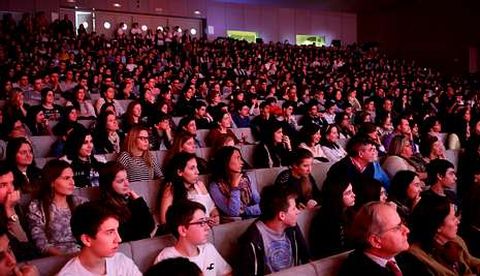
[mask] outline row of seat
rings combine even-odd
[[[239,258],[239,245],[238,241],[241,236],[256,219],[251,219],[214,226],[211,230],[209,240],[230,265],[235,268]],[[171,235],[165,235],[163,236],[131,242],[121,244],[119,251],[132,259],[143,273],[152,265],[155,258],[162,249],[175,244],[175,238]],[[302,272],[302,275],[334,275],[340,265],[346,253],[314,262],[275,274],[276,275],[293,275],[288,273],[290,271]],[[54,275],[73,255],[42,258],[29,262],[36,265],[40,272],[40,275]],[[307,241],[309,240],[309,230],[311,221],[318,209],[316,210],[305,210],[299,216],[297,222],[302,233]],[[324,273],[316,274],[318,270]]]

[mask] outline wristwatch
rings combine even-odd
[[[10,216],[9,219],[9,220],[13,222],[17,222],[19,219],[18,215],[16,214],[14,214]]]

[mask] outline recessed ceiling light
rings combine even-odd
[[[197,34],[197,30],[194,28],[193,27],[190,31],[191,35],[196,35]]]
[[[113,6],[117,8],[120,8],[121,6],[121,4],[117,3],[113,3]]]
[[[146,32],[148,29],[149,28],[145,25],[142,25],[141,28],[142,31]]]
[[[123,30],[127,30],[127,26],[128,27],[126,23],[123,23],[121,27]]]
[[[162,26],[158,26],[157,29],[158,30],[163,32],[163,30],[164,30]]]
[[[194,14],[199,15],[202,13],[198,10],[196,10],[195,9]]]
[[[111,27],[111,26],[110,22],[106,21],[106,23],[105,21],[103,25],[105,29],[110,29]]]

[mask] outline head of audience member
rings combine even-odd
[[[207,113],[206,108],[207,108],[207,104],[203,101],[201,100],[197,100],[195,104],[195,117],[201,118],[205,117]]]
[[[81,85],[77,85],[73,90],[73,97],[75,102],[79,103],[83,103],[86,99],[86,91],[85,87]]]
[[[210,230],[210,219],[206,214],[206,208],[200,203],[187,200],[181,200],[172,204],[167,211],[166,217],[167,225],[173,235],[181,242],[186,242],[195,246],[204,244],[208,241],[208,237]]]
[[[78,120],[78,110],[76,107],[72,106],[67,106],[63,108],[62,116],[60,119],[60,121],[62,121],[66,123],[76,123]]]
[[[132,156],[142,156],[150,167],[152,164],[152,158],[149,150],[150,146],[149,141],[149,134],[148,130],[144,127],[140,126],[135,126],[130,129],[125,139],[125,150]]]
[[[403,223],[394,205],[388,204],[377,201],[368,203],[362,206],[356,214],[348,233],[351,238],[357,245],[357,249],[362,251],[387,260],[395,256],[400,253],[409,249],[408,237],[409,229]]]
[[[293,175],[296,177],[304,178],[309,177],[310,174],[312,170],[313,158],[313,154],[309,150],[301,148],[298,148],[293,151],[292,151],[290,155],[291,167],[292,176]]]
[[[443,148],[442,143],[438,138],[438,137],[430,135],[427,134],[421,141],[419,149],[421,154],[425,157],[431,159],[443,158],[444,154],[444,146]]]
[[[195,142],[195,137],[188,133],[184,132],[182,133],[178,133],[175,137],[171,148],[169,151],[169,156],[172,157],[176,154],[180,152],[186,152],[191,154],[195,154],[196,152],[197,146]]]
[[[6,161],[8,165],[18,168],[22,172],[26,172],[27,168],[31,166],[35,166],[33,150],[31,142],[24,137],[19,137],[17,138],[10,139],[7,145],[6,154]]]
[[[368,164],[376,161],[378,157],[378,152],[374,143],[373,140],[366,136],[361,135],[357,135],[352,137],[347,144],[346,149],[348,155],[352,158],[358,163],[364,166]]]
[[[389,200],[400,203],[411,208],[412,208],[417,204],[421,197],[420,194],[421,194],[423,185],[418,176],[416,172],[406,170],[402,170],[397,172],[391,181],[389,193]]]
[[[442,126],[440,121],[438,117],[434,116],[429,116],[431,117],[426,118],[423,125],[423,129],[425,134],[432,133],[437,133],[437,134],[442,132]]]
[[[23,269],[17,267],[17,263],[15,255],[10,246],[10,241],[8,237],[8,230],[5,226],[1,225],[0,228],[0,275],[10,276],[21,275],[39,275],[37,274],[23,274]]]
[[[322,209],[334,215],[339,217],[343,214],[345,210],[355,205],[355,200],[356,196],[353,190],[353,187],[350,180],[346,177],[333,177],[326,179],[322,189]]]
[[[212,177],[215,179],[227,182],[230,182],[231,177],[237,174],[243,173],[245,167],[249,167],[244,160],[241,153],[239,149],[233,146],[225,146],[217,150],[213,159],[212,168]]]
[[[180,257],[176,257],[178,258],[173,258],[165,259],[151,267],[144,273],[144,276],[170,275],[181,276],[202,276],[203,274],[199,267],[197,265],[186,258]]]
[[[13,191],[14,193],[14,175],[12,171],[10,165],[9,167],[7,162],[3,161],[1,162],[0,163],[0,206],[4,207],[5,204],[9,196]]]
[[[277,146],[283,143],[284,139],[284,134],[283,129],[281,124],[277,122],[273,122],[265,126],[265,131],[261,138],[265,144],[273,146]]]
[[[379,143],[380,139],[379,138],[378,128],[377,127],[374,123],[369,122],[367,123],[362,124],[358,130],[357,134],[362,136],[366,136],[370,138],[373,142],[378,143]]]
[[[165,169],[165,182],[172,182],[173,192],[173,199],[180,199],[187,198],[187,187],[193,186],[198,179],[199,171],[197,165],[196,155],[191,153],[185,152],[181,152],[174,155],[173,157],[168,163]]]
[[[44,113],[42,109],[40,108],[30,108],[27,113],[27,115],[25,121],[27,125],[32,131],[37,128],[38,124],[39,125],[45,124],[46,118]]]
[[[221,131],[225,131],[232,126],[232,121],[231,116],[229,112],[221,111],[223,112],[221,112],[215,116],[214,121],[217,125],[217,128],[221,130]]]
[[[307,146],[312,147],[320,143],[321,137],[321,131],[320,127],[316,124],[308,124],[310,125],[303,126],[301,130],[300,131],[300,137],[301,135],[303,141]]]
[[[408,117],[404,116],[400,116],[402,117],[395,118],[393,124],[395,128],[395,133],[398,134],[403,135],[409,138],[410,134],[411,134],[411,130]]]
[[[24,92],[19,88],[12,88],[12,90],[10,90],[9,96],[9,100],[7,104],[8,105],[12,107],[19,108],[24,102]]]
[[[99,115],[104,113],[108,111],[113,113],[116,114],[116,108],[114,104],[110,102],[106,102],[101,106],[100,110]]]
[[[127,172],[124,166],[120,163],[116,161],[109,161],[102,167],[99,179],[99,186],[102,198],[110,201],[117,202],[123,206],[121,203],[125,202],[125,199],[129,197],[131,189],[130,190],[129,182],[127,176]]]
[[[427,177],[426,184],[432,186],[437,185],[443,189],[451,189],[455,188],[457,179],[455,169],[453,164],[447,160],[441,159],[435,159],[430,162],[427,166]]]
[[[279,226],[279,227],[284,229],[295,226],[297,222],[297,218],[300,212],[296,204],[297,195],[293,190],[272,185],[266,187],[262,190],[260,204],[261,213],[260,218],[263,222],[268,222]]]
[[[356,195],[356,199],[355,204],[356,208],[359,208],[365,204],[369,202],[375,201],[386,202],[388,196],[385,188],[383,187],[381,182],[373,178],[367,177],[361,177],[360,179],[353,183],[354,190]]]
[[[105,86],[104,87],[103,92],[102,94],[106,101],[108,102],[112,102],[114,100],[116,92],[115,88],[112,86],[107,85]]]
[[[98,133],[103,133],[108,134],[116,132],[119,130],[119,125],[118,121],[114,112],[110,111],[107,111],[102,113],[98,116],[96,125],[95,130]]]
[[[142,116],[142,107],[140,102],[136,100],[135,100],[133,101],[132,101],[128,104],[127,109],[124,115],[128,123],[133,124],[138,123],[140,119]]]
[[[324,128],[321,137],[322,135],[321,142],[322,140],[322,144],[336,144],[339,138],[339,131],[337,126],[333,124],[330,124]]]
[[[307,115],[312,118],[316,118],[320,116],[317,104],[312,102],[307,105]]]
[[[68,136],[65,144],[64,151],[68,159],[73,160],[79,159],[85,161],[89,160],[92,155],[94,146],[93,141],[92,135],[89,130],[81,128],[77,128],[72,131]]]
[[[197,128],[195,120],[195,118],[191,116],[185,116],[187,117],[183,117],[179,122],[178,127],[178,132],[185,132],[191,135],[195,136],[196,134]]]
[[[296,106],[294,102],[289,101],[285,101],[282,105],[282,113],[284,117],[288,118],[292,116],[295,110],[295,106]]]
[[[364,110],[370,112],[375,112],[375,100],[371,97],[369,98],[367,98],[364,102]]]
[[[388,151],[388,155],[395,156],[399,156],[408,159],[412,157],[413,155],[413,151],[410,139],[407,137],[403,135],[397,135],[392,138]]]
[[[268,119],[270,115],[270,111],[271,107],[265,100],[264,102],[260,103],[259,107],[260,109],[260,114],[264,119]]]
[[[421,248],[431,253],[432,248],[435,243],[443,245],[449,241],[456,239],[460,221],[456,213],[456,206],[449,201],[446,197],[430,197],[421,200],[414,209],[410,217],[411,239],[412,243],[419,244]]]
[[[43,168],[41,182],[38,193],[38,199],[42,202],[43,206],[50,206],[53,202],[54,198],[66,198],[70,210],[73,210],[73,201],[72,197],[75,187],[74,174],[70,164],[62,160],[53,159],[47,162]],[[45,210],[46,212],[50,210]]]
[[[97,202],[89,202],[78,205],[72,215],[70,223],[72,233],[82,248],[81,254],[85,252],[97,259],[102,259],[114,256],[118,249],[121,242],[121,238],[118,232],[119,222],[118,216],[110,209]]]
[[[47,87],[47,88],[42,89],[41,94],[41,103],[44,105],[48,105],[46,106],[52,105],[54,104],[55,98],[54,91],[50,88]]]

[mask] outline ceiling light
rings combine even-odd
[[[163,32],[163,30],[164,30],[162,26],[158,26],[157,29],[158,30]]]
[[[148,29],[149,28],[145,25],[142,25],[141,28],[142,31],[146,32]]]
[[[117,8],[120,8],[121,6],[121,4],[117,3],[113,3],[113,6]]]
[[[125,23],[123,23],[121,27],[123,30],[127,30],[127,24]]]
[[[197,34],[197,30],[194,28],[193,27],[190,31],[191,35],[196,35]]]
[[[200,15],[201,13],[199,10],[195,10],[194,13],[196,15]]]
[[[111,26],[110,22],[106,21],[106,23],[105,21],[103,25],[105,29],[110,29],[111,27]]]
[[[89,25],[88,22],[83,22],[82,25],[83,25],[85,29],[87,29]]]

